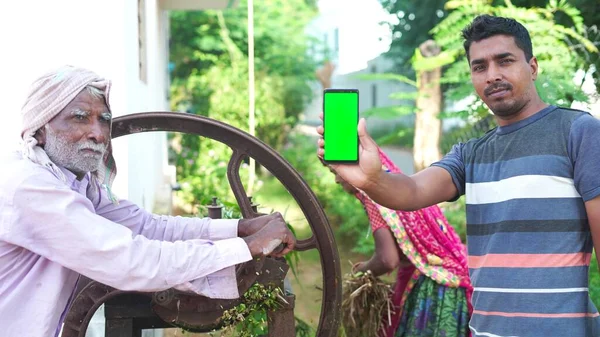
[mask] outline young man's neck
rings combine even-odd
[[[536,98],[527,103],[521,110],[521,111],[516,114],[510,116],[504,117],[495,116],[496,121],[499,126],[506,126],[518,122],[527,118],[539,112],[548,106],[548,104],[542,101],[540,97],[536,95]]]

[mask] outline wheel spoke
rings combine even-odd
[[[244,153],[236,149],[232,149],[233,153],[228,164],[227,172],[227,176],[233,193],[240,208],[242,214],[244,218],[252,218],[258,215],[253,211],[252,206],[250,202],[240,177],[239,170],[242,162],[247,155]]]
[[[296,244],[295,249],[297,251],[306,251],[312,249],[318,249],[318,247],[316,239],[314,235],[310,237],[310,238],[302,240],[298,240]]]

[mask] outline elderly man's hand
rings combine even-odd
[[[284,221],[283,216],[278,212],[267,215],[262,215],[255,218],[245,219],[240,219],[238,225],[238,237],[246,237],[252,235],[260,230],[272,220],[278,218]]]
[[[260,229],[254,233],[243,238],[244,239],[253,257],[261,257],[271,255],[277,257],[283,256],[294,249],[296,242],[295,237],[279,213],[275,213],[269,216],[259,217],[262,218],[267,218],[268,222]],[[279,250],[280,245],[283,249]]]

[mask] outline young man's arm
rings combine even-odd
[[[377,144],[367,133],[365,119],[360,119],[358,127],[358,131],[360,144],[359,149],[359,163],[354,165],[330,165],[330,167],[346,181],[357,188],[366,192],[369,197],[379,204],[392,209],[403,210],[415,210],[455,198],[464,192],[459,186],[464,186],[464,166],[461,155],[462,145],[456,145],[452,152],[447,155],[436,167],[430,167],[411,176],[400,174],[391,174],[383,171]],[[318,139],[317,155],[322,158],[327,150],[323,139]],[[317,129],[318,134],[323,135],[324,130],[321,125]]]
[[[368,187],[365,191],[374,201],[383,206],[393,209],[408,211],[412,211],[417,210],[446,201],[453,199],[458,196],[458,191],[449,172],[445,169],[440,167],[432,166],[410,176],[399,174],[382,173],[376,184]]]

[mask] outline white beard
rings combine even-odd
[[[46,142],[44,146],[44,150],[52,162],[59,166],[63,167],[76,174],[83,174],[96,171],[99,167],[104,156],[107,146],[103,144],[97,144],[90,140],[87,140],[76,143],[70,143],[65,139],[55,134],[51,129],[46,128]],[[99,153],[80,152],[84,149],[90,149],[101,152]]]

